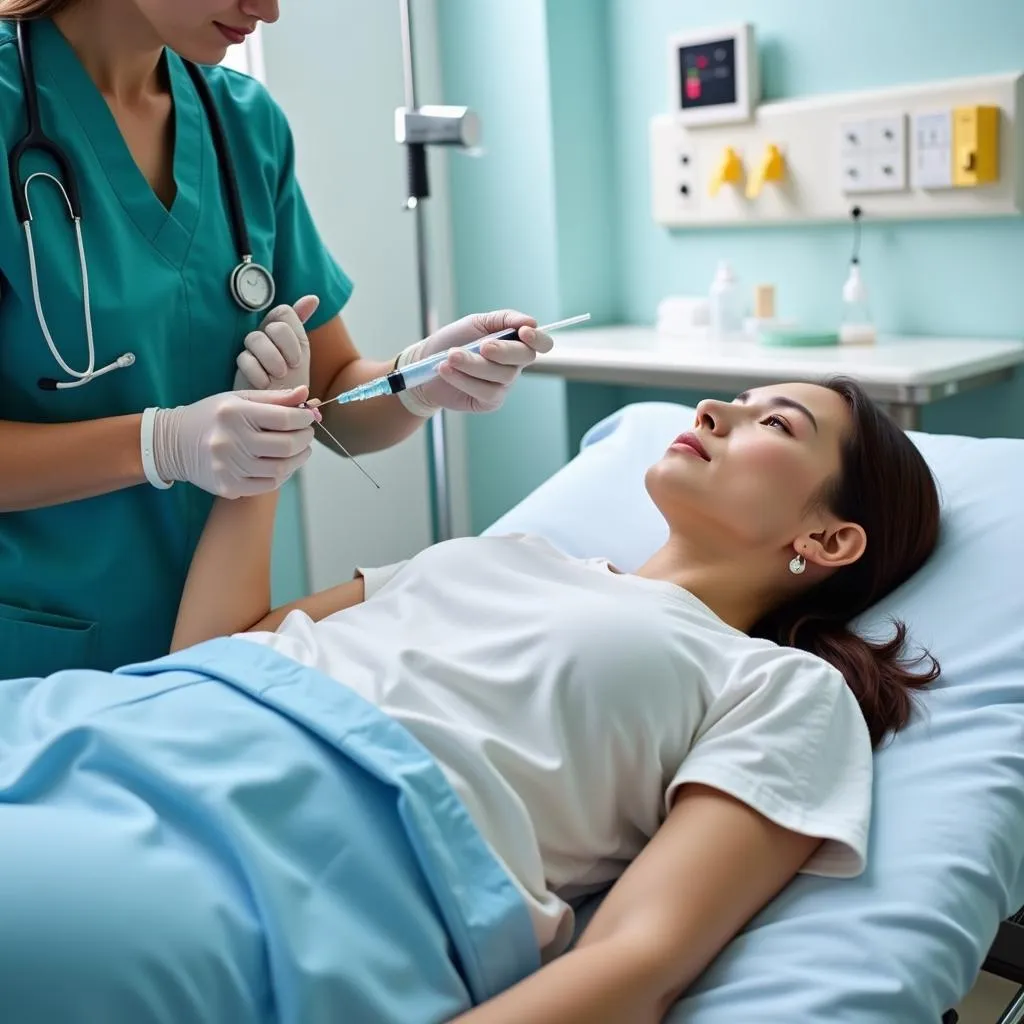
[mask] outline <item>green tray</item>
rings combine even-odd
[[[810,347],[833,346],[839,344],[839,336],[837,332],[778,328],[761,332],[759,340],[761,344],[773,347]]]

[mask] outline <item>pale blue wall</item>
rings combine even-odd
[[[619,224],[617,204],[608,200],[615,195],[615,162],[610,158],[615,142],[611,112],[611,78],[612,53],[606,17],[599,16],[606,6],[604,0],[549,0],[548,11],[547,49],[557,233],[556,242],[559,276],[560,316],[571,316],[590,311],[595,323],[612,322],[619,316],[617,240]]]
[[[455,295],[459,314],[513,305],[545,322],[589,310],[598,324],[618,317],[617,213],[613,200],[615,167],[609,156],[614,140],[610,119],[611,83],[607,72],[611,59],[604,0],[442,0],[439,6],[445,102],[469,104],[483,117],[485,156],[479,160],[450,160],[455,262]],[[529,377],[518,384],[501,412],[471,419],[467,429],[473,529],[480,530],[564,464],[568,456],[566,390],[562,382]]]
[[[538,316],[569,315],[585,304],[602,319],[650,323],[664,294],[705,291],[719,256],[728,255],[745,283],[774,281],[782,311],[819,324],[834,320],[849,253],[850,233],[841,227],[669,232],[653,224],[650,211],[648,123],[667,107],[665,36],[684,27],[740,20],[754,21],[760,43],[766,100],[1024,68],[1024,2],[1014,0],[865,0],[852,4],[805,0],[716,0],[715,5],[661,0],[441,0],[441,23],[446,101],[471,104],[483,113],[488,154],[482,161],[452,161],[457,300],[461,312],[509,303],[523,305]],[[888,332],[1024,337],[1024,224],[1019,219],[865,227],[863,259],[879,327]],[[549,474],[567,452],[558,436],[574,412],[564,386],[528,379],[503,414],[473,419],[470,431],[473,525],[480,529]],[[1024,381],[946,401],[925,413],[928,430],[1024,435]],[[618,390],[588,402],[595,416],[611,401],[642,396]]]
[[[720,256],[729,256],[744,282],[772,281],[777,285],[782,312],[819,324],[835,320],[850,247],[850,231],[841,227],[682,232],[666,232],[650,219],[648,118],[666,108],[665,37],[674,30],[712,23],[751,20],[760,39],[766,100],[1024,68],[1024,3],[1010,0],[864,0],[854,4],[801,0],[718,0],[714,6],[658,0],[609,0],[610,37],[613,41],[614,119],[623,316],[629,321],[653,322],[657,303],[666,293],[704,291]],[[885,332],[1024,337],[1024,223],[1016,219],[866,226],[862,256],[877,321]],[[926,410],[924,426],[935,431],[1024,434],[1024,381],[973,396],[962,396]]]
[[[555,247],[556,215],[545,4],[540,0],[493,4],[470,0],[442,0],[439,7],[444,94],[452,102],[470,105],[483,118],[485,157],[450,159],[457,314],[509,307],[525,310],[543,320],[559,316],[558,262]],[[519,494],[528,492],[565,461],[563,389],[556,381],[528,380],[511,395],[501,412],[472,418],[467,434],[467,453],[472,475],[473,529],[480,530]],[[515,457],[520,448],[532,454],[526,458]]]

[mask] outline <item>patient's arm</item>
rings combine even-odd
[[[270,607],[270,567],[273,530],[278,494],[274,493],[231,500],[219,498],[215,501],[193,557],[179,607],[171,648],[175,651],[209,639],[245,630],[268,614]]]
[[[665,824],[613,888],[575,948],[498,997],[458,1018],[459,1024],[584,1024],[652,1024],[662,1019],[670,1007],[746,922],[787,884],[816,849],[821,841],[788,831],[720,791],[696,785],[682,786]]]
[[[292,610],[301,610],[314,621],[318,621],[330,615],[363,602],[364,598],[364,580],[360,577],[319,592],[275,609],[249,627],[245,631],[275,631]]]
[[[277,497],[275,493],[232,500],[220,498],[215,502],[194,555],[179,608],[171,649],[176,650],[210,639],[238,632],[276,629],[291,610],[300,609],[317,621],[333,613],[363,602],[364,580],[358,578],[270,611],[270,561]]]

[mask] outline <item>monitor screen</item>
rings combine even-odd
[[[736,58],[736,46],[733,37],[721,40],[680,47],[678,51],[681,87],[680,105],[683,110],[737,103]]]

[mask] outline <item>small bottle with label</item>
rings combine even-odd
[[[761,284],[754,287],[753,314],[743,320],[743,329],[746,336],[753,340],[761,340],[764,334],[782,329],[791,329],[796,327],[795,320],[779,318],[776,314],[775,286],[768,284]]]

